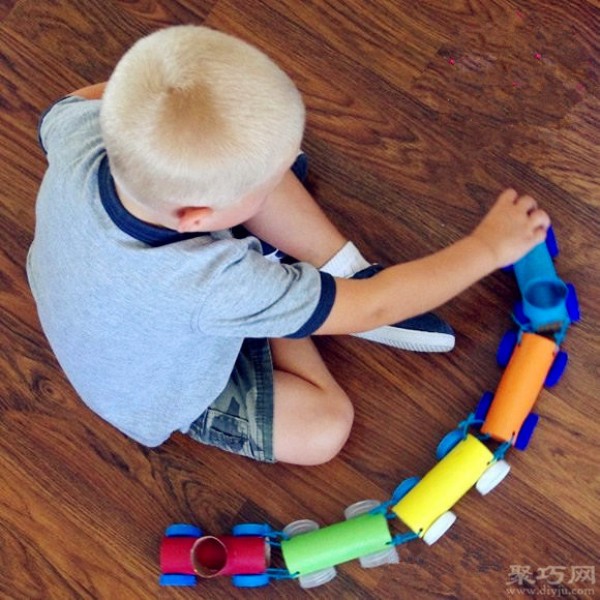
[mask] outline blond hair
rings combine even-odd
[[[291,162],[300,145],[304,126],[304,108],[300,94],[290,78],[265,54],[240,39],[205,27],[193,26],[176,26],[161,30],[141,39],[121,58],[107,84],[101,107],[101,128],[113,176],[119,187],[133,200],[156,209],[177,206],[200,206],[227,207],[261,185]]]

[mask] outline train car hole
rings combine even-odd
[[[565,302],[568,291],[564,283],[557,281],[540,281],[531,285],[527,290],[525,296],[526,301],[531,305],[541,309],[546,309],[556,307]]]
[[[192,550],[192,560],[196,573],[202,577],[209,578],[218,575],[224,568],[227,562],[227,550],[224,544],[218,538],[211,536],[206,536],[197,540]]]

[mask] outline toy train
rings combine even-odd
[[[399,562],[396,546],[421,537],[429,545],[435,543],[455,521],[456,517],[449,509],[474,485],[481,494],[486,494],[499,484],[510,471],[507,463],[493,455],[484,444],[471,434],[466,436],[424,477],[407,479],[398,486],[390,501],[364,500],[349,506],[344,512],[346,520],[321,529],[316,522],[307,519],[293,522],[281,531],[273,531],[268,524],[244,524],[234,527],[231,535],[215,536],[203,535],[201,530],[193,525],[177,524],[167,528],[161,546],[161,585],[195,585],[198,577],[231,576],[235,587],[260,587],[279,579],[297,579],[304,589],[330,582],[336,575],[335,566],[357,558],[365,569]],[[408,533],[391,536],[389,522],[394,516],[410,529]],[[276,569],[270,568],[272,548],[280,549],[285,568]]]
[[[400,482],[389,501],[364,500],[349,506],[344,512],[346,520],[320,529],[317,523],[308,519],[292,522],[280,532],[265,524],[243,524],[235,526],[230,535],[216,536],[206,535],[196,526],[178,524],[170,526],[163,537],[160,554],[161,586],[195,586],[199,577],[231,576],[236,587],[261,587],[273,580],[297,579],[302,588],[312,588],[331,581],[336,575],[335,566],[357,558],[365,569],[399,562],[397,546],[420,538],[430,546],[446,533],[457,519],[451,508],[474,486],[483,496],[494,489],[509,473],[510,467],[503,457],[510,448],[526,449],[539,418],[531,411],[544,385],[550,386],[558,382],[567,364],[567,354],[559,348],[570,325],[581,318],[575,288],[557,277],[553,262],[559,251],[551,229],[545,242],[537,246],[512,267],[522,298],[515,306],[513,317],[519,328],[505,335],[498,349],[498,363],[505,369],[495,394],[486,391],[473,412],[440,441],[436,453],[439,462],[422,478],[413,477]],[[395,519],[409,530],[392,536],[389,524]],[[281,567],[270,567],[273,549],[279,550]],[[484,442],[499,442],[493,453]]]

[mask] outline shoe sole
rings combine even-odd
[[[449,334],[402,330],[391,328],[380,328],[366,332],[352,334],[353,336],[389,346],[399,349],[417,352],[447,352],[452,350],[455,345],[455,337]]]

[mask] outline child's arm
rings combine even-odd
[[[548,216],[530,196],[519,196],[513,189],[505,190],[473,233],[445,249],[420,259],[390,267],[369,279],[358,280],[346,279],[336,279],[336,297],[331,313],[316,334],[339,334],[365,331],[384,325],[394,323],[431,310],[444,303],[496,269],[514,263],[536,245],[544,240],[550,221]]]
[[[107,82],[103,82],[84,87],[68,94],[70,96],[76,96],[84,98],[90,100],[101,99]]]

